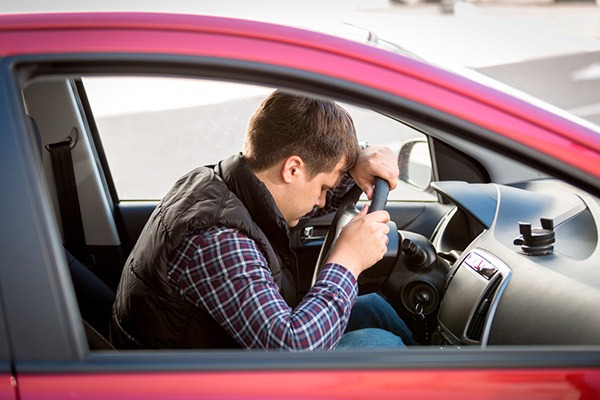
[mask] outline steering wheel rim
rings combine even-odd
[[[362,193],[362,191],[359,186],[355,184],[344,196],[331,224],[327,232],[316,263],[313,275],[311,287],[315,283],[320,272],[324,265],[326,260],[338,237],[342,229],[358,212],[356,205]],[[389,191],[389,187],[388,182],[380,178],[376,178],[373,195],[371,201],[368,213],[384,209],[387,202]],[[393,234],[388,236],[390,240],[388,246],[395,241],[396,245],[396,253],[397,251],[397,232],[395,224],[392,222],[393,226],[390,230]]]

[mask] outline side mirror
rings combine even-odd
[[[411,139],[403,144],[400,150],[398,158],[398,164],[400,172],[399,179],[420,190],[424,191],[428,189],[432,181],[432,166],[428,143],[425,139]]]

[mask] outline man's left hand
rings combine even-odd
[[[373,197],[373,187],[375,183],[375,178],[379,177],[387,181],[392,191],[396,186],[399,174],[399,170],[396,158],[391,149],[384,147],[379,147],[373,146],[362,149],[359,154],[358,160],[350,172],[355,181],[367,196],[369,200]]]

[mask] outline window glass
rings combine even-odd
[[[118,195],[120,200],[159,200],[178,178],[197,166],[213,164],[224,158],[241,151],[248,122],[264,98],[275,89],[267,87],[235,83],[193,79],[133,77],[94,77],[83,80]],[[343,104],[353,117],[359,139],[374,145],[388,145],[397,155],[404,141],[423,135],[399,122],[370,110]],[[390,194],[390,200],[435,200],[435,195],[400,182],[399,188]]]

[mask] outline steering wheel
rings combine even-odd
[[[330,253],[336,242],[343,227],[355,216],[359,213],[356,205],[362,193],[362,191],[358,185],[354,185],[344,196],[325,237],[324,242],[318,257],[313,276],[312,284],[314,284]],[[362,272],[358,280],[360,294],[370,293],[379,289],[379,288],[387,278],[393,269],[398,254],[399,244],[398,234],[396,224],[392,221],[388,222],[389,227],[387,251],[383,258],[372,267]],[[368,213],[384,209],[389,192],[389,186],[385,180],[377,178],[375,183],[373,196],[371,202]]]

